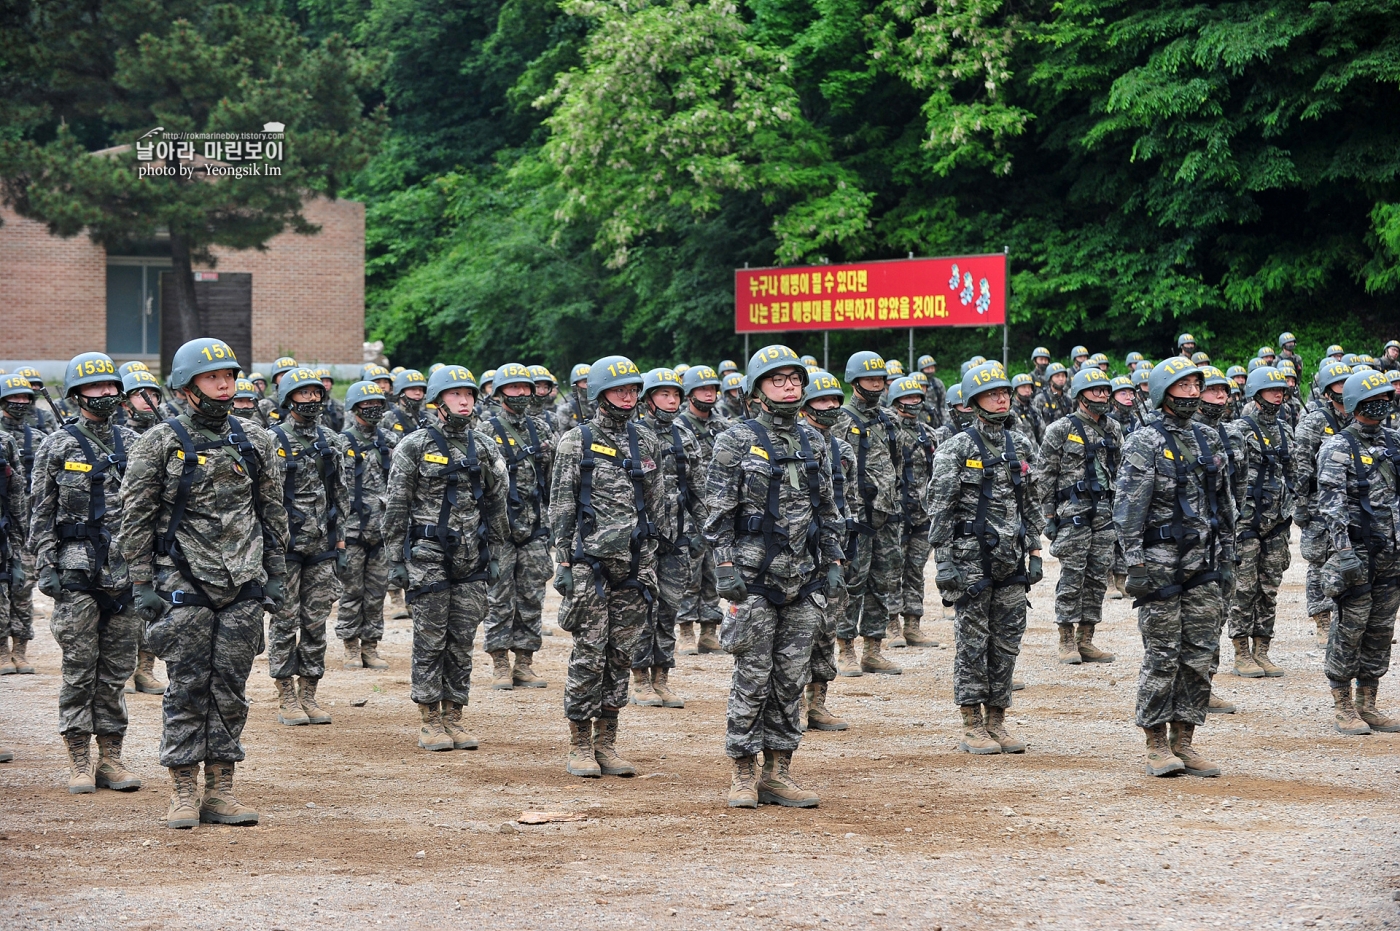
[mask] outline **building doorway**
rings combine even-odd
[[[130,257],[108,257],[106,290],[107,320],[106,353],[119,361],[142,360],[154,368],[160,356],[161,308],[161,273],[170,269],[169,259]]]

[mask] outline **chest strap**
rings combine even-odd
[[[652,593],[639,579],[641,552],[646,540],[657,535],[655,525],[650,518],[644,495],[644,473],[639,450],[639,440],[635,423],[629,420],[625,425],[628,444],[627,456],[620,455],[617,450],[594,442],[592,426],[586,422],[579,426],[581,436],[580,487],[576,517],[577,529],[572,562],[583,561],[592,567],[595,589],[599,597],[605,597],[606,587],[639,590],[650,611],[654,598]],[[629,563],[627,576],[621,580],[613,580],[600,561],[584,552],[583,540],[597,530],[597,514],[592,502],[594,474],[599,458],[610,462],[626,473],[633,489],[635,520],[629,539]]]
[[[524,422],[528,432],[529,444],[520,450],[512,432],[497,416],[492,416],[489,421],[498,437],[506,460],[508,476],[507,517],[512,534],[518,531],[526,502],[521,495],[517,481],[517,471],[522,461],[530,460],[533,467],[534,486],[529,495],[529,503],[533,511],[529,532],[529,542],[547,536],[549,532],[543,521],[543,510],[547,504],[547,490],[540,465],[537,459],[541,446],[538,433],[531,418],[527,415]]]
[[[287,561],[309,566],[334,558],[337,554],[336,543],[340,511],[333,480],[333,470],[339,468],[339,452],[329,441],[320,425],[316,426],[316,440],[308,448],[293,442],[281,425],[270,428],[276,437],[285,461],[283,491],[284,506],[289,516],[289,539],[286,555]],[[319,476],[327,495],[327,533],[331,548],[324,552],[312,555],[305,555],[297,552],[298,539],[308,517],[296,504],[297,477],[303,465],[302,459],[316,455]]]
[[[1253,477],[1246,491],[1246,497],[1254,504],[1249,527],[1237,533],[1237,542],[1253,539],[1269,540],[1291,529],[1292,519],[1281,522],[1267,533],[1262,530],[1262,515],[1265,509],[1275,504],[1273,495],[1266,490],[1269,480],[1276,475],[1280,477],[1289,493],[1294,492],[1286,470],[1292,458],[1287,445],[1286,431],[1279,430],[1280,448],[1276,451],[1253,416],[1239,418],[1253,431],[1263,462],[1254,470]]]
[[[1222,578],[1216,567],[1219,520],[1219,487],[1221,472],[1204,432],[1198,424],[1192,423],[1191,428],[1201,454],[1194,462],[1188,464],[1174,438],[1160,419],[1150,425],[1162,435],[1174,466],[1175,490],[1172,519],[1169,524],[1147,528],[1144,545],[1149,546],[1167,542],[1175,543],[1177,556],[1173,582],[1156,591],[1136,599],[1133,608],[1152,602],[1167,600],[1210,582],[1220,582]],[[1194,469],[1203,470],[1208,513],[1204,515],[1208,528],[1205,568],[1188,579],[1185,574],[1185,556],[1201,541],[1199,535],[1185,527],[1185,519],[1202,517],[1191,505],[1187,496],[1190,473]],[[1228,461],[1228,445],[1224,456]]]
[[[1020,540],[1024,541],[1028,528],[1024,481],[1024,464],[1017,454],[1010,429],[1003,429],[1004,451],[993,459],[975,424],[961,431],[970,437],[977,448],[983,467],[977,505],[972,522],[958,522],[954,533],[975,538],[979,544],[983,577],[971,586],[954,602],[944,602],[962,608],[980,596],[987,588],[998,589],[1021,584],[1028,592],[1030,584],[1026,566],[1024,545],[1018,546],[1017,568],[1012,575],[1000,581],[994,580],[991,555],[1001,542],[999,532],[986,524],[990,504],[995,498],[995,478],[992,467],[994,462],[1004,464],[1012,486],[1017,508]]]
[[[441,457],[449,460],[449,466],[439,474],[446,482],[436,524],[410,526],[403,547],[404,561],[411,559],[413,540],[431,540],[437,543],[443,554],[443,565],[447,572],[446,580],[421,586],[405,593],[406,604],[426,595],[447,590],[453,585],[487,580],[489,563],[491,556],[487,534],[487,524],[483,508],[484,489],[481,464],[476,446],[474,430],[467,430],[465,450],[462,458],[453,458],[453,449],[440,429],[434,426],[423,427],[433,440]],[[452,571],[452,556],[455,549],[464,543],[462,536],[450,528],[450,517],[458,499],[458,488],[463,472],[467,477],[469,491],[474,502],[478,520],[475,534],[478,544],[478,562],[466,576],[455,576]]]
[[[764,543],[764,555],[751,581],[746,586],[749,593],[760,595],[774,605],[783,607],[824,588],[825,580],[819,573],[800,588],[792,599],[788,599],[779,587],[767,584],[769,568],[776,557],[790,541],[790,535],[781,525],[781,488],[787,464],[802,461],[812,515],[806,526],[804,541],[815,563],[820,566],[819,524],[821,483],[820,466],[804,430],[798,424],[795,429],[799,445],[798,456],[779,454],[767,429],[757,420],[751,419],[744,422],[754,432],[769,467],[769,478],[763,515],[739,519],[736,534],[760,535]]]

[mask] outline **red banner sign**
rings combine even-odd
[[[736,270],[735,326],[738,333],[906,327],[1005,325],[1007,294],[1007,255],[998,254],[882,261],[855,264]]]

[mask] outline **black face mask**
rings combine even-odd
[[[703,413],[708,413],[712,411],[716,405],[716,401],[702,401],[693,397],[690,402],[695,409]]]
[[[502,405],[512,413],[518,415],[525,415],[533,412],[533,395],[512,396],[503,394],[499,396]]]
[[[422,398],[410,398],[405,395],[400,397],[399,402],[408,414],[415,416],[419,413],[423,402]]]
[[[801,408],[803,402],[799,399],[789,402],[776,401],[765,396],[762,401],[764,408],[773,415],[778,417],[791,418],[795,417]]]
[[[950,411],[951,416],[956,425],[960,428],[965,428],[973,422],[975,415],[972,411],[963,411],[954,406]]]
[[[1379,397],[1363,401],[1356,406],[1355,410],[1358,415],[1377,421],[1382,421],[1388,417],[1393,407],[1391,400],[1384,397]]]
[[[835,425],[839,418],[841,413],[840,406],[836,407],[821,409],[807,408],[806,413],[808,418],[815,423],[824,428],[829,428]]]
[[[1199,406],[1200,412],[1209,422],[1214,423],[1220,420],[1223,416],[1228,408],[1228,404],[1222,403],[1211,403],[1202,401]]]
[[[872,391],[857,384],[855,387],[856,394],[867,403],[876,403],[883,393],[882,389]]]
[[[667,411],[654,406],[651,410],[653,417],[660,423],[664,425],[669,425],[673,423],[679,415],[679,411]]]
[[[1262,415],[1267,419],[1275,418],[1282,406],[1265,400],[1261,395],[1255,398],[1256,403]]]
[[[130,420],[134,423],[140,426],[151,426],[159,420],[159,415],[154,411],[136,408],[133,406],[127,406],[127,413]]]
[[[982,419],[993,426],[1002,427],[1008,422],[1012,414],[1010,410],[1003,412],[993,412],[979,408],[976,412]]]
[[[33,402],[27,403],[8,401],[3,402],[5,412],[12,418],[19,421],[24,420],[28,415],[30,411],[34,409]]]
[[[1091,401],[1085,398],[1082,403],[1092,413],[1100,416],[1108,414],[1111,410],[1112,402],[1108,400],[1102,401]]]
[[[360,405],[354,409],[356,415],[365,422],[373,426],[380,423],[386,412],[385,404],[379,403],[374,404]]]
[[[1189,419],[1194,416],[1201,406],[1200,397],[1188,398],[1183,398],[1167,395],[1164,399],[1164,406],[1176,416],[1182,419]]]
[[[309,421],[314,422],[320,418],[325,409],[325,401],[314,401],[312,402],[290,402],[289,407],[292,411]]]
[[[115,394],[96,397],[91,397],[79,394],[73,396],[80,408],[104,420],[110,418],[122,401],[121,394]]]
[[[201,416],[215,422],[226,419],[229,415],[233,408],[233,398],[222,400],[211,398],[203,393],[192,381],[187,389],[192,397],[192,407]]]
[[[447,407],[440,404],[438,410],[441,414],[444,425],[447,431],[455,433],[464,432],[470,425],[473,418],[469,415],[464,415],[451,412]]]
[[[598,409],[608,421],[614,424],[623,424],[632,417],[635,407],[627,408],[621,408],[611,402],[604,396],[600,395],[598,401]]]
[[[1342,392],[1329,389],[1324,394],[1326,399],[1338,408],[1343,408]]]
[[[230,413],[234,416],[242,420],[253,420],[257,410],[256,406],[252,407],[236,407],[232,408]]]

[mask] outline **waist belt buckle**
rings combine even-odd
[[[186,593],[184,590],[175,590],[170,593],[170,600],[172,605],[177,606],[185,604],[185,600],[184,600]]]

